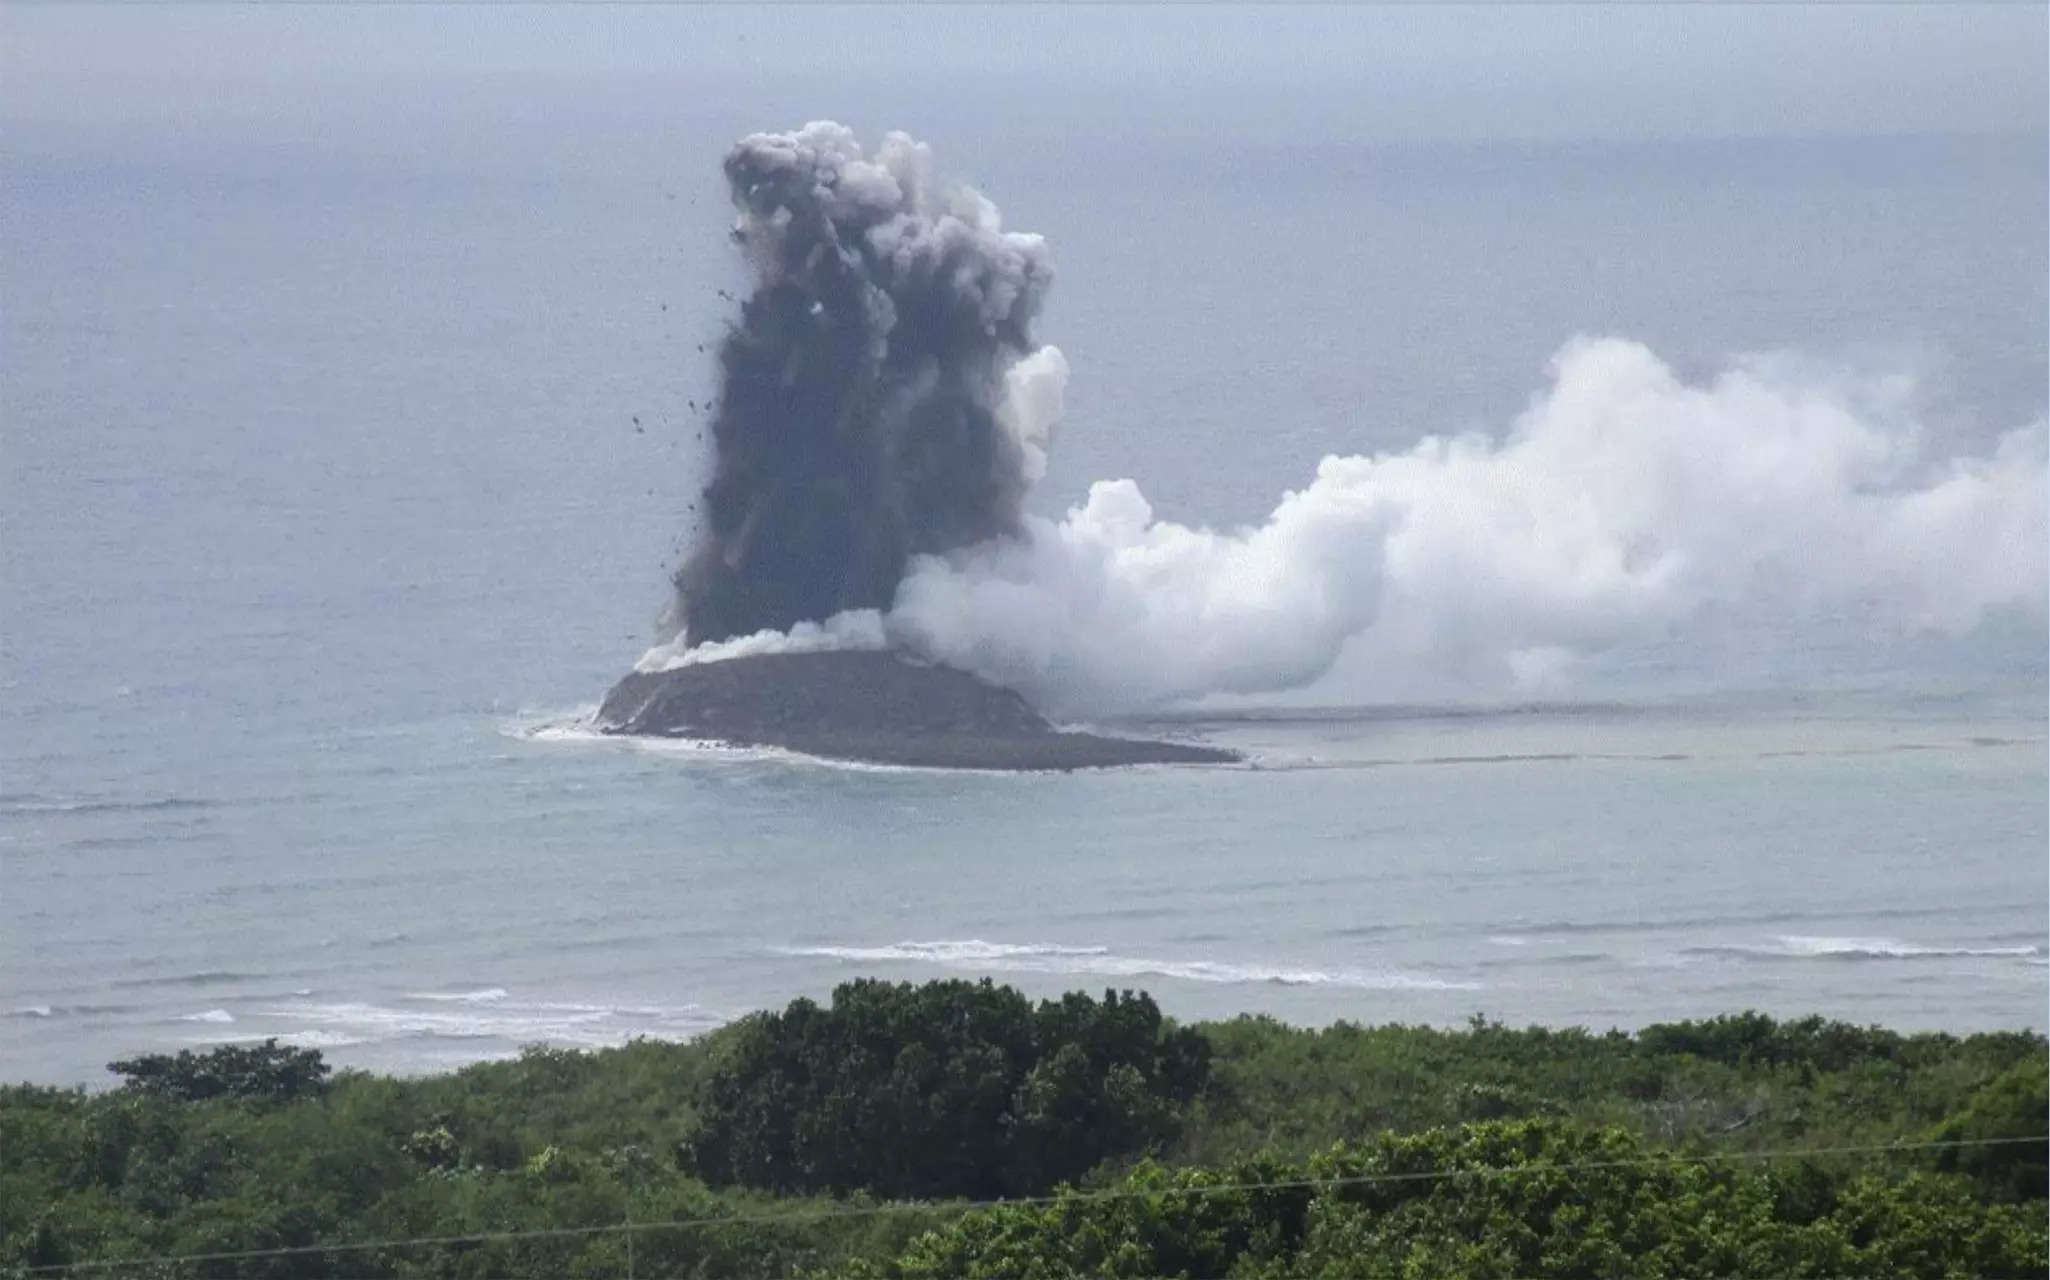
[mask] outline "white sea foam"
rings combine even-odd
[[[503,730],[511,736],[544,744],[623,750],[712,764],[733,765],[775,764],[849,772],[899,774],[972,773],[983,777],[994,776],[986,770],[848,760],[807,754],[783,747],[750,744],[740,745],[715,739],[607,733],[595,726],[594,711],[582,713],[580,719],[535,723],[508,723]]]
[[[508,992],[503,987],[491,987],[458,992],[428,992],[406,993],[403,998],[411,1000],[469,1003],[485,1003],[501,1001],[507,998]]]
[[[1768,943],[1749,942],[1705,945],[1686,949],[1685,954],[1761,959],[1895,960],[1962,958],[2011,959],[2029,960],[2043,956],[2043,947],[2024,945],[1987,946],[1922,944],[1887,937],[1857,936],[1782,935]]]
[[[325,1049],[340,1049],[367,1043],[365,1038],[337,1031],[306,1029],[279,1034],[266,1032],[258,1033],[215,1034],[187,1038],[186,1043],[198,1045],[229,1045],[260,1044],[271,1040],[298,1048]]]
[[[329,1030],[308,1029],[291,1032],[276,1037],[281,1043],[300,1048],[315,1049],[338,1049],[365,1043],[364,1038],[343,1032]]]
[[[496,1040],[517,1044],[548,1042],[589,1048],[616,1045],[636,1037],[683,1038],[713,1028],[725,1020],[695,1005],[624,1005],[552,1001],[515,1001],[494,987],[481,992],[460,993],[456,998],[403,997],[419,1004],[396,1006],[357,1001],[325,1003],[301,1002],[268,1008],[253,1014],[292,1027],[279,1038],[311,1044],[320,1039],[366,1045],[408,1039]]]
[[[1376,990],[1477,990],[1477,983],[1437,978],[1394,970],[1331,969],[1118,955],[1106,948],[1039,944],[1006,944],[973,940],[904,942],[881,946],[784,946],[773,948],[779,954],[828,958],[864,963],[909,962],[976,971],[1112,977],[1162,977],[1202,983],[1326,986]]]
[[[910,941],[874,947],[798,946],[773,948],[780,954],[799,956],[816,956],[854,961],[916,961],[938,963],[971,963],[1032,957],[1084,957],[1109,955],[1108,949],[1100,946],[1080,947],[1049,944],[1006,944],[971,939],[925,942]]]
[[[641,735],[623,735],[606,732],[597,727],[595,706],[542,721],[509,721],[503,728],[508,735],[543,744],[599,748],[705,760],[709,762],[740,763],[770,760],[828,763],[781,748],[733,744],[714,739]]]
[[[182,1016],[180,1020],[184,1021],[217,1024],[230,1024],[236,1021],[234,1015],[225,1009],[215,1008],[200,1012]]]
[[[2027,957],[2039,954],[2039,948],[2027,945],[1990,947],[1925,945],[1881,937],[1840,937],[1797,935],[1784,935],[1778,940],[1786,952],[1798,956],[1871,958],[1968,957]]]

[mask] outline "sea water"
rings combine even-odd
[[[2041,616],[2001,610],[1964,636],[1714,620],[1592,659],[1574,680],[1534,690],[1429,687],[1406,699],[1341,675],[1306,691],[1175,709],[1121,731],[1192,735],[1246,752],[1244,766],[1008,776],[850,767],[762,752],[602,739],[579,719],[650,641],[697,486],[714,342],[741,274],[729,257],[717,156],[737,128],[795,124],[688,101],[556,88],[573,123],[539,160],[392,141],[159,137],[82,143],[26,128],[3,160],[8,210],[0,752],[0,1077],[94,1082],[110,1057],[276,1036],[353,1065],[429,1071],[546,1042],[582,1047],[688,1034],[851,978],[991,977],[1033,991],[1143,987],[1176,1016],[1623,1026],[1751,1008],[1952,1031],[2046,1025],[2045,684]],[[986,185],[1014,227],[1047,233],[1060,274],[1042,329],[1073,363],[1068,410],[1036,508],[1057,515],[1096,478],[1135,476],[1166,517],[1224,527],[1258,519],[1326,453],[1403,450],[1427,433],[1504,432],[1576,334],[1630,337],[1694,377],[1743,352],[1788,351],[1831,368],[1916,376],[1932,454],[1974,453],[2044,413],[2045,172],[2041,137],[1361,145],[1333,136],[1239,141],[1110,133],[1021,148],[1000,122],[887,121],[934,135],[942,168]]]

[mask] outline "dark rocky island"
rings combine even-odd
[[[827,758],[906,766],[1000,770],[1060,770],[1154,763],[1232,763],[1240,758],[1230,751],[1181,743],[1124,739],[1057,730],[1015,693],[953,668],[915,663],[893,652],[833,651],[758,656],[689,665],[666,671],[628,674],[608,694],[597,716],[599,727],[609,733],[715,740],[741,746],[772,746]]]

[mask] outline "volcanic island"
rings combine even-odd
[[[722,164],[738,217],[731,231],[753,281],[717,350],[719,393],[710,408],[711,474],[700,493],[691,551],[672,579],[684,650],[792,629],[856,609],[888,613],[913,560],[1024,537],[1023,500],[1041,474],[1068,367],[1057,349],[1036,344],[1029,331],[1052,276],[1042,237],[1003,230],[996,207],[978,192],[934,184],[929,150],[903,134],[890,134],[872,155],[842,125],[818,120],[790,133],[751,134],[732,147]],[[868,648],[767,652],[634,671],[609,691],[596,720],[602,731],[783,748],[815,756],[894,765],[1001,770],[1057,770],[1153,763],[1225,763],[1240,759],[1230,751],[1176,742],[1130,740],[1056,729],[1015,691],[899,650]]]
[[[951,667],[923,664],[886,649],[755,655],[629,674],[608,692],[596,720],[606,733],[717,741],[731,745],[776,747],[824,758],[900,766],[1010,771],[1067,770],[1141,764],[1210,764],[1238,762],[1235,752],[1187,743],[1117,738],[1056,729],[1018,694]]]

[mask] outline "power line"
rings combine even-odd
[[[583,1237],[635,1233],[712,1226],[739,1226],[818,1221],[915,1213],[966,1213],[1002,1207],[1033,1207],[1179,1196],[1205,1196],[1245,1191],[1292,1190],[1561,1173],[1648,1166],[1720,1163],[2023,1145],[2050,1145],[2050,1134],[2031,1137],[1943,1140],[1722,1153],[1670,1154],[1611,1160],[1532,1164],[1169,1187],[1143,1190],[1125,1189],[971,1201],[848,1206],[573,1227],[542,1228],[174,1255],[30,1266],[25,1273],[55,1275],[156,1265],[374,1251],[379,1249],[479,1244],[528,1239]]]

